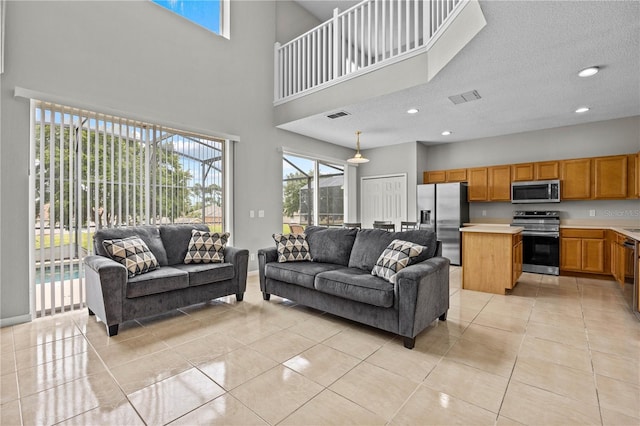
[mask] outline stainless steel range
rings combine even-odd
[[[523,271],[553,275],[559,275],[560,257],[560,240],[559,236],[560,216],[559,211],[515,211],[511,225],[525,228],[522,233],[523,239]]]

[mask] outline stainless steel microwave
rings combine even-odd
[[[560,180],[548,180],[546,181],[538,181],[512,182],[511,187],[511,199],[512,203],[539,203],[560,202]]]

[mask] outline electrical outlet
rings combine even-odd
[[[255,212],[254,210],[250,210],[249,214],[250,218],[254,218],[255,216]]]
[[[595,217],[596,215],[596,210],[594,209],[590,209],[589,212],[589,216],[591,217]]]
[[[258,213],[258,217],[260,218],[264,218],[265,212],[264,210],[259,210]]]
[[[487,212],[486,210],[482,210],[482,215],[483,217],[486,216]]]
[[[251,261],[255,261],[255,253],[251,253],[250,255],[250,259]]]

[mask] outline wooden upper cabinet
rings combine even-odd
[[[534,163],[523,163],[521,164],[515,164],[511,166],[511,181],[529,181],[534,180]]]
[[[559,161],[548,161],[546,162],[540,162],[534,163],[534,175],[536,180],[548,180],[559,179],[560,175],[559,170]]]
[[[623,199],[627,198],[627,179],[628,155],[619,155],[617,156],[597,157],[592,159],[593,167],[593,178],[594,186],[593,198],[598,199]]]
[[[489,201],[511,201],[511,168],[508,164],[503,166],[494,166],[488,168],[488,175]]]
[[[627,198],[638,198],[640,195],[639,172],[640,164],[638,159],[640,155],[636,154],[628,154],[627,185]]]
[[[467,169],[452,169],[450,170],[446,170],[446,182],[466,182],[467,180]]]
[[[560,162],[561,193],[561,199],[591,199],[591,158],[584,159],[580,159],[564,160]]]
[[[434,183],[442,183],[446,182],[446,173],[443,169],[439,171],[425,171],[423,174],[423,183],[427,184]]]
[[[467,170],[468,186],[468,201],[488,201],[488,167],[481,167],[479,168],[471,168]]]

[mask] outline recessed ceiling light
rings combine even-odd
[[[448,131],[444,131],[440,134],[444,136],[448,136],[452,134],[452,132],[447,130]]]
[[[577,113],[583,113],[588,111],[591,109],[588,107],[581,107],[577,109],[574,111]]]
[[[599,71],[599,67],[597,66],[593,66],[595,67],[589,67],[582,70],[577,74],[581,77],[589,77],[594,75],[598,73]]]
[[[415,108],[412,108],[406,111],[408,112],[406,113],[411,114],[415,114],[419,112],[419,110]]]

